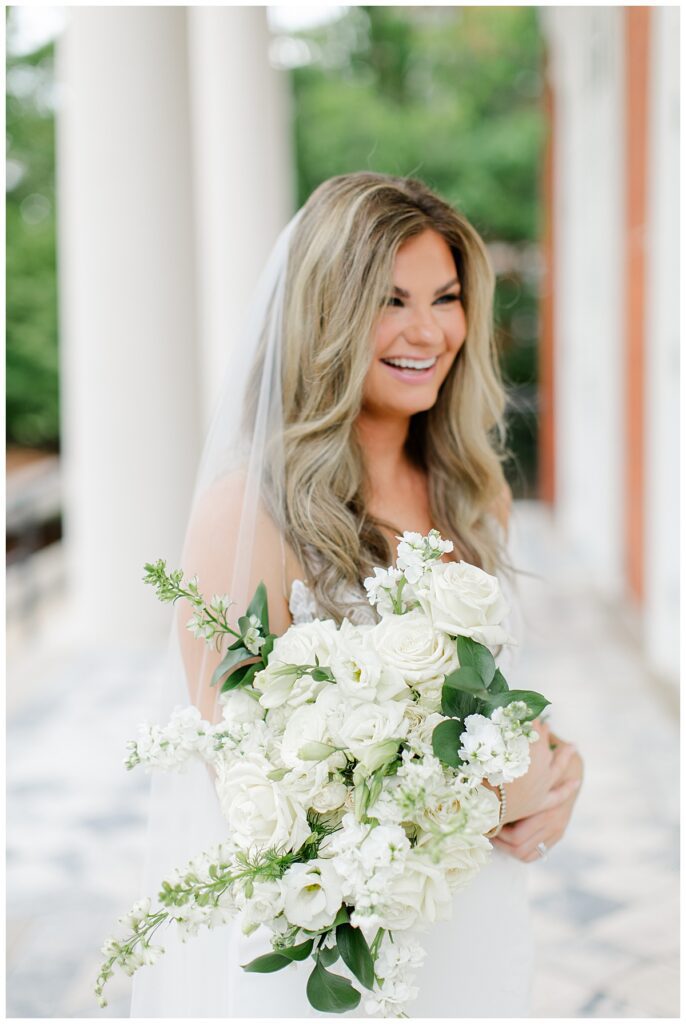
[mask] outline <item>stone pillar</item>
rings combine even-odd
[[[650,663],[657,672],[676,687],[679,675],[679,361],[679,314],[680,274],[678,216],[679,196],[679,9],[657,6],[651,9],[649,68],[647,175],[647,210],[645,359],[645,484],[644,637]]]
[[[186,7],[71,7],[58,51],[58,193],[61,332],[61,383],[66,545],[77,627],[83,644],[134,647],[160,642],[168,630],[169,612],[141,582],[143,563],[161,556],[177,563],[199,447],[199,417],[197,405],[195,284],[187,56]]]
[[[208,417],[222,381],[224,366],[255,284],[276,235],[294,212],[295,191],[289,127],[289,97],[287,72],[274,70],[268,62],[269,37],[265,7],[199,7],[188,8],[196,220],[198,248],[198,289],[202,345],[201,360],[201,391],[204,422]]]

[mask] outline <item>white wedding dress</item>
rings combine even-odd
[[[454,896],[452,919],[437,923],[419,939],[427,953],[423,966],[415,973],[420,995],[406,1007],[410,1017],[435,1018],[491,1017],[529,1017],[528,1005],[533,956],[527,892],[527,865],[493,848],[492,858],[470,884]],[[243,972],[239,966],[271,949],[267,930],[259,929],[248,938],[234,925],[228,966],[231,1017],[268,1018],[323,1017],[306,1000],[305,985],[313,964],[309,959],[276,973],[266,975]],[[309,621],[318,615],[313,595],[302,580],[294,580],[290,594],[290,608],[294,623]],[[520,618],[515,596],[503,577],[500,583],[510,602],[512,618]],[[497,659],[513,689],[509,648]],[[365,1017],[361,1007],[340,1016]],[[365,611],[356,604],[355,620],[361,621]],[[511,632],[519,636],[521,624],[510,623]],[[368,605],[370,621],[374,621],[374,613]]]

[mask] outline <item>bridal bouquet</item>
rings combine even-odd
[[[417,993],[411,971],[422,963],[421,931],[451,913],[453,892],[470,882],[491,853],[487,833],[499,823],[499,799],[491,787],[511,781],[528,771],[530,742],[538,738],[531,723],[548,703],[539,693],[510,690],[491,652],[511,641],[502,624],[508,610],[496,578],[469,564],[440,561],[453,546],[433,530],[426,536],[404,533],[395,566],[376,570],[364,585],[381,621],[364,626],[321,620],[291,626],[281,638],[270,634],[266,592],[262,584],[234,630],[227,622],[229,599],[216,595],[206,603],[195,578],[184,584],[182,571],[167,572],[164,561],[146,565],[146,578],[162,601],[189,600],[194,608],[188,628],[211,645],[232,639],[212,682],[221,685],[222,720],[214,725],[202,720],[196,707],[177,707],[168,725],[141,725],[137,741],[131,742],[126,766],[181,770],[191,758],[212,766],[220,806],[227,823],[226,839],[162,881],[157,905],[142,899],[120,921],[126,934],[106,941],[96,993],[104,1006],[103,987],[117,965],[130,975],[165,952],[151,941],[162,924],[173,923],[184,938],[240,917],[245,934],[266,925],[273,947],[243,968],[253,972],[272,973],[311,957],[314,964],[305,988],[312,1007],[329,1014],[352,1010],[361,1002],[369,1015],[397,1016]]]

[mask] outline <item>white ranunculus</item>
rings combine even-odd
[[[405,702],[391,700],[376,704],[364,700],[348,706],[345,716],[338,721],[333,734],[339,745],[347,750],[371,772],[393,759],[400,743],[407,731],[407,723],[404,718]]]
[[[265,714],[264,708],[258,702],[257,695],[253,695],[240,686],[221,695],[222,713],[223,719],[231,725],[255,722],[263,718]]]
[[[458,668],[459,664],[454,641],[444,632],[435,628],[430,618],[419,609],[400,616],[387,616],[372,628],[369,634],[369,642],[374,646],[384,663],[398,670],[406,682],[421,694],[425,691],[434,696],[438,692],[446,675]]]
[[[439,563],[432,564],[417,588],[417,595],[422,607],[431,618],[435,628],[442,630],[453,636],[467,636],[490,647],[513,642],[501,625],[509,610],[502,595],[497,578],[466,562]]]
[[[305,810],[299,799],[282,785],[268,777],[274,766],[258,754],[251,754],[227,766],[220,762],[217,766],[216,786],[222,811],[232,830],[232,839],[241,847],[245,849],[255,844],[262,848],[282,845],[291,850],[297,850],[310,833]]]
[[[393,931],[410,929],[417,923],[432,923],[450,916],[452,907],[451,892],[440,864],[433,863],[430,857],[411,849],[405,860],[403,872],[391,880],[382,906],[376,907],[376,919],[380,927]]]
[[[284,912],[289,922],[302,928],[314,931],[325,928],[332,923],[342,903],[342,892],[338,875],[330,862],[322,859],[317,859],[304,863],[295,863],[286,871],[281,880]]]
[[[331,667],[341,693],[356,700],[382,701],[410,695],[402,676],[393,665],[387,664],[376,649],[372,637],[373,626],[357,626],[344,619],[339,632],[337,648],[332,658]]]

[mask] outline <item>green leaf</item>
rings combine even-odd
[[[496,669],[492,680],[488,688],[490,695],[495,694],[508,692],[508,685],[500,669]]]
[[[279,954],[284,956],[293,961],[299,961],[304,960],[310,955],[314,943],[314,939],[309,939],[304,942],[294,946],[280,949]]]
[[[466,667],[461,667],[446,677],[444,681],[444,687],[448,686],[472,694],[479,695],[485,691],[484,683],[480,675],[474,668],[468,666]]]
[[[282,969],[287,966],[292,962],[290,958],[283,954],[274,952],[260,956],[248,963],[242,966],[244,971],[258,973],[271,973]]]
[[[374,963],[366,940],[361,930],[347,923],[338,926],[336,930],[337,945],[344,962],[359,981],[368,989],[372,989],[374,982]]]
[[[538,717],[545,707],[551,703],[542,695],[534,691],[520,690],[509,690],[506,692],[491,695],[489,698],[489,712],[498,707],[506,706],[516,701],[522,701],[526,703],[528,709],[528,713],[523,720],[530,721]]]
[[[468,637],[457,636],[457,650],[460,666],[474,669],[479,675],[484,686],[488,688],[496,670],[495,661],[490,651],[487,647]]]
[[[244,647],[241,646],[236,649],[230,649],[213,674],[211,682],[212,687],[216,684],[235,667],[246,661],[256,657]]]
[[[479,713],[483,706],[483,702],[479,700],[474,696],[463,691],[444,685],[442,692],[441,703],[442,713],[463,721],[468,715]],[[491,698],[487,691],[483,691],[487,698]]]
[[[264,645],[260,649],[260,654],[266,666],[267,660],[273,649],[276,635],[271,633],[266,636]]]
[[[464,730],[460,722],[454,718],[438,724],[433,731],[432,738],[432,746],[435,756],[444,763],[455,768],[459,767],[462,763],[458,753],[460,745],[460,736]]]
[[[306,990],[308,999],[313,1008],[326,1013],[341,1013],[354,1008],[358,1006],[361,998],[360,994],[347,979],[326,970],[318,960],[308,980]]]
[[[269,633],[268,604],[267,590],[263,582],[260,581],[246,611],[246,617],[252,615],[256,615],[261,622],[263,631],[265,635]]]
[[[339,908],[339,909],[334,920],[332,927],[335,927],[342,923],[349,922],[349,915],[348,908],[344,905]]]
[[[256,673],[264,667],[260,661],[256,663],[242,665],[233,670],[222,685],[221,690],[223,692],[234,689],[240,686],[246,687],[250,685]]]
[[[335,945],[332,947],[319,948],[318,957],[324,967],[330,967],[339,957],[339,951]]]

